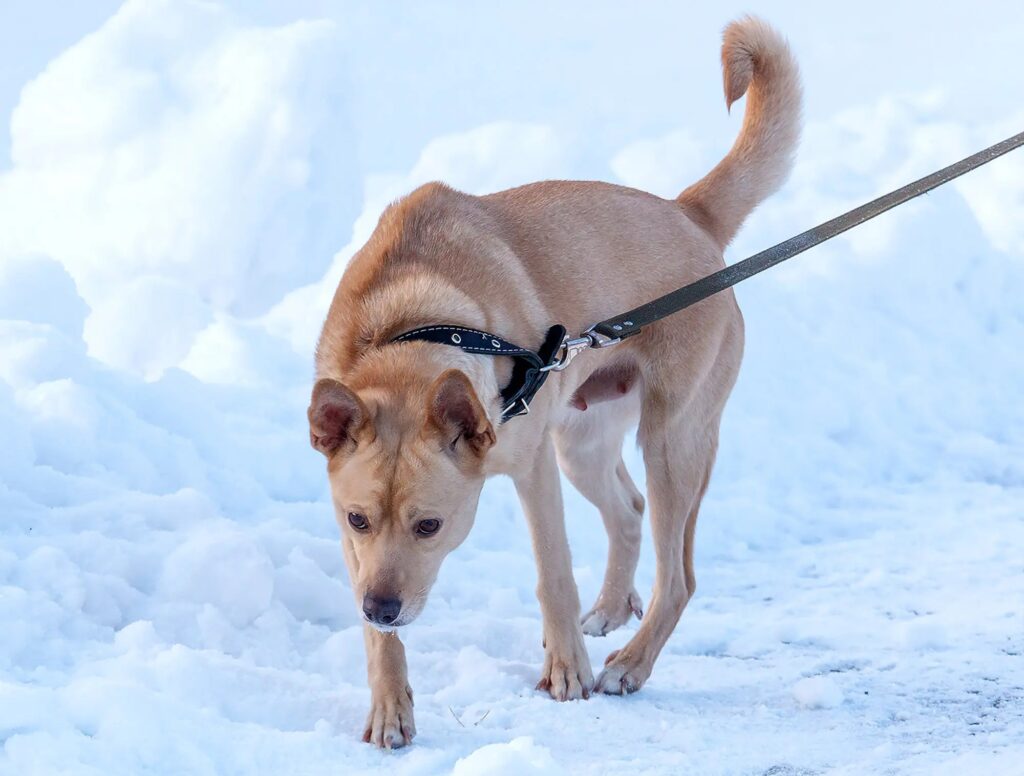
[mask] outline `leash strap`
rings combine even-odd
[[[466,352],[476,354],[511,357],[513,361],[513,370],[510,382],[501,392],[502,406],[501,422],[529,413],[529,403],[546,380],[566,337],[566,329],[560,325],[552,326],[547,332],[544,342],[537,352],[521,347],[489,332],[470,328],[450,325],[437,325],[418,328],[395,337],[392,342],[424,341],[457,347]]]
[[[1016,135],[791,238],[657,299],[594,325],[589,331],[602,335],[607,340],[591,346],[605,346],[634,335],[647,326],[697,303],[746,279],[797,255],[819,244],[983,165],[1024,144],[1024,132]]]

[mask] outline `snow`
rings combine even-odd
[[[61,54],[25,88],[11,119],[11,170],[0,185],[0,218],[7,248],[49,255],[63,263],[92,312],[84,337],[92,353],[108,364],[154,376],[182,359],[197,334],[222,310],[251,316],[265,311],[284,291],[320,277],[323,263],[356,213],[358,194],[349,185],[356,162],[345,132],[344,102],[333,98],[339,86],[328,75],[335,25],[327,21],[299,21],[271,29],[239,23],[227,10],[205,3],[143,2],[129,2],[99,30]],[[174,333],[154,344],[148,334],[155,327]],[[138,322],[140,309],[149,319]]]
[[[471,26],[503,13],[507,41],[533,54],[511,71],[485,66],[444,90],[427,77],[453,74],[452,50],[417,59],[421,38],[371,57],[367,31],[389,25],[367,10],[321,22],[313,12],[268,20],[258,8],[135,0],[58,56],[22,90],[11,120],[11,165],[0,180],[0,773],[698,773],[1024,773],[1024,360],[1021,152],[740,287],[749,340],[742,373],[724,420],[720,456],[697,530],[698,591],[641,693],[558,705],[533,689],[543,658],[530,543],[510,481],[488,483],[471,538],[446,561],[425,612],[405,635],[419,735],[410,749],[381,753],[359,741],[368,702],[360,621],[348,586],[320,456],[309,449],[305,422],[313,343],[339,274],[389,200],[433,177],[477,193],[549,176],[611,179],[669,194],[715,162],[739,122],[723,119],[712,42],[725,17],[662,11],[701,46],[665,48],[675,92],[694,102],[673,114],[641,84],[655,121],[630,109],[618,129],[601,123],[621,106],[566,96],[561,70],[544,62],[609,68],[607,49],[557,18],[550,33],[500,11],[472,12]],[[808,80],[807,132],[792,182],[753,216],[729,255],[736,259],[1021,128],[1021,114],[965,110],[942,91],[949,69],[939,61],[930,87],[836,103],[835,58],[864,52],[825,50],[779,5]],[[584,608],[600,590],[606,546],[598,514],[566,484],[567,521]],[[385,91],[406,95],[410,116],[444,116],[389,128],[393,148],[373,139],[368,109],[399,118],[405,103]],[[618,30],[638,57],[662,43],[667,19]],[[636,630],[636,622],[587,644],[595,669]],[[655,566],[647,534],[636,587],[647,600]],[[525,46],[544,34],[573,45],[546,53]],[[639,483],[644,470],[631,442],[625,460]],[[445,10],[422,27],[444,36]]]
[[[454,776],[468,776],[481,773],[493,774],[497,776],[517,776],[521,774],[540,774],[552,772],[558,766],[546,748],[535,745],[530,737],[519,737],[507,743],[491,744],[480,748],[467,757],[457,761],[452,772]]]
[[[843,693],[834,680],[827,676],[816,676],[803,679],[796,683],[793,689],[793,696],[800,706],[811,709],[831,709],[840,705],[843,701]]]

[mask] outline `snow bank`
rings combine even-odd
[[[12,120],[13,168],[0,179],[0,771],[81,773],[360,772],[755,772],[1007,770],[1020,758],[1024,427],[1019,391],[1024,381],[1024,248],[1019,235],[1019,159],[940,192],[740,288],[749,339],[743,371],[725,418],[720,456],[698,530],[699,591],[642,694],[557,705],[532,689],[543,658],[530,543],[509,481],[486,486],[474,534],[443,568],[430,603],[406,638],[420,737],[402,754],[377,753],[357,740],[369,700],[360,627],[343,566],[320,457],[309,449],[305,424],[313,340],[340,272],[389,199],[433,177],[479,192],[545,177],[609,177],[669,193],[715,161],[716,146],[703,131],[670,127],[605,154],[580,117],[579,133],[505,116],[435,138],[406,170],[362,170],[352,138],[344,30],[316,21],[258,27],[211,4],[131,1],[103,27],[63,53],[27,87]],[[893,97],[812,120],[793,182],[755,215],[730,256],[741,256],[1000,136],[1004,127],[966,124],[937,96]],[[567,489],[568,527],[585,607],[599,590],[606,551],[595,510]],[[635,624],[588,645],[595,668],[630,636]],[[637,583],[646,597],[653,579],[653,555],[647,536]],[[437,110],[460,111],[459,95],[439,94]],[[640,458],[627,444],[627,465],[642,482]],[[557,99],[538,84],[538,105]]]
[[[92,353],[107,363],[153,376],[178,363],[217,311],[248,316],[265,311],[286,290],[320,277],[335,246],[343,240],[358,203],[350,185],[356,165],[338,82],[330,76],[339,53],[335,29],[327,22],[298,22],[273,29],[247,26],[219,7],[205,3],[131,0],[99,30],[64,52],[26,87],[11,120],[13,169],[0,180],[0,230],[5,236],[3,250],[52,256],[66,267],[92,312],[85,336]],[[164,332],[154,343],[151,332]]]

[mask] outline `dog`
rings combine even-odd
[[[783,183],[790,170],[800,131],[801,89],[797,65],[785,40],[765,22],[747,16],[724,29],[722,56],[726,105],[748,95],[741,132],[724,160],[673,200],[602,182],[544,181],[484,196],[470,196],[438,183],[424,185],[385,209],[373,234],[350,262],[334,296],[316,350],[316,380],[308,413],[311,444],[326,456],[328,477],[353,592],[363,615],[371,704],[363,740],[392,749],[410,743],[416,731],[403,645],[397,633],[421,613],[442,561],[470,533],[483,483],[492,474],[512,477],[528,523],[537,563],[545,656],[538,687],[560,701],[585,698],[593,691],[622,695],[640,689],[696,588],[693,557],[696,519],[716,455],[721,413],[738,374],[744,343],[743,319],[731,291],[724,291],[611,347],[589,351],[547,381],[524,416],[502,423],[500,393],[511,379],[511,358],[485,356],[428,341],[394,342],[395,337],[422,326],[446,324],[480,329],[533,349],[555,322],[575,332],[721,269],[724,250],[752,210]],[[597,602],[582,617],[565,530],[559,471],[600,511],[609,539],[607,570]],[[636,426],[643,455],[656,560],[655,586],[645,615],[634,584],[645,502],[620,457],[625,434]],[[583,635],[604,635],[635,616],[643,618],[632,640],[610,655],[595,682]]]

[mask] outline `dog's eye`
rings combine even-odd
[[[415,531],[418,535],[425,536],[431,536],[437,533],[441,526],[441,520],[434,518],[430,518],[428,519],[420,520],[415,527]]]
[[[347,516],[348,521],[352,528],[358,531],[364,531],[369,528],[369,524],[365,516],[359,513],[351,512]]]

